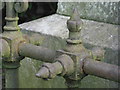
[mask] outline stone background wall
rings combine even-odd
[[[117,10],[120,10],[120,5],[119,5],[120,3],[116,2],[59,2],[58,5],[57,13],[60,14],[65,15],[69,15],[71,14],[74,7],[77,8],[81,17],[82,18],[92,20],[103,22],[115,24],[120,24],[119,20],[118,16],[119,18],[119,11]]]

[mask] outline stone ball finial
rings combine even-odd
[[[17,0],[17,2],[15,2],[14,7],[14,8],[17,13],[21,13],[26,11],[28,8],[28,4],[29,6],[28,1],[29,0]]]
[[[83,24],[83,22],[80,18],[80,16],[76,8],[74,8],[73,11],[72,16],[71,14],[70,18],[67,22],[67,26],[70,32],[77,32],[81,31]]]

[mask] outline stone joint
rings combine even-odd
[[[72,59],[70,58],[72,57],[67,56],[69,55],[64,54],[62,55],[58,58],[57,57],[56,61],[60,62],[63,67],[63,70],[61,74],[63,76],[66,74],[67,75],[71,74],[74,70],[74,63]]]
[[[18,47],[21,42],[25,42],[26,40],[22,37],[22,33],[20,32],[18,32],[14,31],[16,32],[11,32],[7,33],[9,32],[3,33],[3,34],[2,38],[7,41],[9,46],[10,46],[10,54],[9,58],[4,60],[6,62],[17,62],[23,59],[25,57],[20,56],[18,52]]]
[[[49,71],[49,77],[47,78],[51,79],[55,77],[56,75],[55,71],[54,73],[54,68],[53,64],[49,63],[45,63],[41,66],[44,67],[46,67]]]

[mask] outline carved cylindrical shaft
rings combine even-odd
[[[6,40],[2,40],[1,38],[0,42],[0,46],[2,45],[2,51],[0,47],[0,55],[3,57],[2,58],[3,62],[2,60],[3,65],[2,63],[3,68],[5,71],[5,88],[19,88],[19,82],[18,69],[20,68],[18,68],[20,65],[20,60],[24,58],[19,57],[18,54],[18,47],[17,47],[19,43],[19,41],[22,42],[20,41],[24,41],[20,33],[18,32],[12,32],[15,31],[19,31],[20,29],[20,27],[18,25],[18,20],[19,20],[18,16],[18,12],[16,11],[17,9],[15,7],[15,2],[17,2],[17,0],[11,0],[7,2],[5,2],[6,4],[6,15],[5,19],[6,21],[6,25],[4,27],[4,31],[11,31],[9,32],[4,32],[3,36],[1,37]],[[25,8],[26,11],[27,7],[22,7],[20,8]],[[18,3],[17,6],[19,9]],[[15,34],[15,33],[19,33],[20,34]],[[23,1],[22,3],[24,3]],[[1,54],[2,52],[2,55]]]
[[[5,19],[6,21],[6,25],[4,26],[4,30],[7,31],[16,31],[20,30],[20,27],[18,25],[18,19],[19,21],[18,13],[20,13],[27,10],[28,6],[28,4],[27,0],[23,0],[23,2],[14,2],[17,0],[13,0],[10,2],[6,2],[6,15]]]
[[[39,46],[37,46],[30,44],[26,43],[22,43],[19,47],[19,54],[22,56],[28,57],[39,60],[46,62],[53,62],[54,59],[56,55],[56,51],[43,47]]]
[[[62,76],[71,74],[72,72],[73,74],[74,68],[74,64],[71,58],[67,55],[64,54],[62,55],[57,58],[55,63],[46,63],[42,65],[42,66],[36,75],[38,77],[42,78],[51,79],[55,77],[57,75],[62,75]]]
[[[6,15],[5,19],[6,21],[6,25],[4,27],[5,32],[6,31],[10,30],[8,31],[15,31],[20,30],[19,25],[18,27],[18,22],[19,18],[18,17],[18,12],[17,14],[14,8],[14,2],[6,2]]]
[[[52,64],[51,63],[47,63],[43,64],[41,68],[36,75],[36,76],[44,79],[44,78],[47,79],[49,78],[50,79],[54,78],[55,76],[62,73],[63,69],[62,65],[58,62],[56,62]]]
[[[111,80],[115,81],[120,82],[120,67],[115,65],[110,64],[98,61],[92,60],[93,59],[88,59],[86,60],[85,60],[83,69],[86,74],[94,75],[99,77]]]
[[[14,9],[14,3],[15,3],[14,0],[13,1],[13,2],[6,2],[6,17],[16,17],[17,14],[15,10]]]

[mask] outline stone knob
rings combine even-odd
[[[80,32],[82,28],[83,24],[83,22],[80,18],[80,14],[79,16],[78,12],[76,8],[73,10],[73,12],[70,18],[67,22],[67,28],[68,28],[70,32]]]

